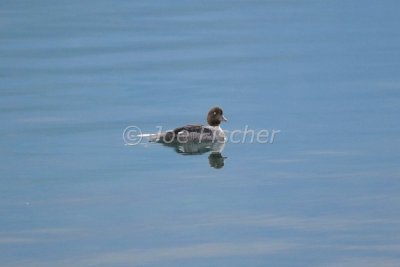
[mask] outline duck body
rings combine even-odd
[[[168,131],[157,136],[156,141],[159,142],[169,143],[176,142],[180,143],[195,142],[224,142],[226,137],[224,132],[218,125],[217,127],[201,125],[187,125],[182,127],[177,128],[171,131]]]
[[[164,143],[181,143],[196,142],[200,143],[213,142],[225,142],[226,138],[225,134],[221,127],[220,128],[220,123],[227,120],[223,115],[222,109],[218,107],[214,107],[208,112],[207,119],[208,125],[191,124],[184,126],[176,128],[173,130],[151,136],[150,141]]]

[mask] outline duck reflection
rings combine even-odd
[[[217,153],[210,153],[209,158],[208,156],[210,167],[212,167],[218,169],[223,168],[224,166],[224,161],[226,157],[223,157],[221,153],[215,152]]]
[[[210,153],[208,157],[210,167],[217,169],[220,169],[224,167],[224,160],[227,158],[222,155],[222,151],[225,145],[225,142],[206,142],[189,142],[181,143],[177,142],[167,143],[160,143],[165,146],[173,148],[176,153],[184,155],[201,155],[206,153]]]

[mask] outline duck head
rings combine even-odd
[[[217,107],[213,107],[208,113],[207,117],[207,121],[210,126],[219,126],[221,122],[226,121],[228,120],[223,116],[223,111],[221,108]]]

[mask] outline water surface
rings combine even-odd
[[[399,4],[394,1],[263,1],[71,1],[1,1],[0,6],[0,182],[0,258],[3,266],[341,266],[400,266],[400,196],[399,163],[400,65]],[[121,135],[128,125],[138,125],[144,133],[156,132],[159,125],[169,129],[188,123],[204,122],[207,110],[214,105],[222,106],[229,121],[223,128],[231,131],[248,126],[252,129],[281,130],[273,144],[246,143],[240,144],[227,143],[223,152],[225,159],[223,169],[210,168],[209,154],[183,156],[170,148],[155,144],[125,145]]]

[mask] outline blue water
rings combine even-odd
[[[62,266],[400,266],[400,115],[400,22],[398,1],[35,1],[3,1],[0,5],[0,261],[6,267]],[[216,169],[210,166],[208,153],[197,155],[183,155],[168,147],[144,142],[134,146],[126,146],[121,134],[130,124],[140,127],[144,133],[156,132],[159,125],[169,129],[188,123],[203,123],[208,109],[215,105],[221,106],[230,121],[222,126],[228,131],[254,129],[281,130],[272,144],[227,142],[223,151],[224,163],[222,168]]]

